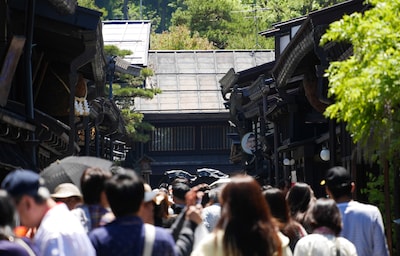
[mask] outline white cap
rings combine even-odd
[[[151,185],[145,184],[144,185],[144,192],[145,190],[144,197],[144,202],[149,202],[153,201],[157,194],[157,191],[153,191],[150,186]]]

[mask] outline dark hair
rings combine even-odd
[[[271,188],[264,191],[263,190],[263,194],[269,205],[274,218],[277,219],[280,231],[290,239],[289,245],[292,250],[293,251],[298,240],[305,235],[305,231],[301,224],[290,216],[289,207],[285,198],[285,193],[278,188]]]
[[[128,170],[124,173],[119,173],[115,175],[105,182],[105,192],[110,205],[111,209],[116,217],[124,216],[133,214],[137,213],[140,207],[144,197],[144,184],[141,178],[132,170]]]
[[[223,240],[223,246],[226,255],[272,255],[276,253],[282,255],[281,242],[276,231],[270,211],[270,209],[266,201],[263,197],[260,186],[255,179],[250,176],[239,175],[232,178],[231,182],[227,183],[223,188],[220,195],[221,211],[221,216],[215,230],[225,230]]]
[[[111,172],[103,170],[103,169],[95,167],[94,168],[90,167],[85,170],[81,177],[80,184],[84,202],[86,204],[99,204],[101,199],[101,192],[104,191],[104,185],[106,181],[112,176]]]
[[[334,199],[336,199],[344,196],[352,198],[352,188],[351,184],[346,186],[340,187],[328,187],[329,191],[330,191]]]
[[[172,185],[172,192],[173,196],[174,196],[182,200],[185,200],[185,197],[186,193],[190,191],[190,186],[185,183],[177,182]]]
[[[13,203],[10,196],[8,194],[6,190],[1,189],[0,192],[0,225],[1,227],[10,226],[13,224],[14,220],[14,215],[15,211]]]
[[[280,181],[279,179],[278,185],[277,187],[282,190],[286,189],[290,189],[291,187],[291,183],[290,179],[281,179]]]
[[[171,183],[172,187],[173,186],[178,183],[183,183],[189,186],[190,184],[190,182],[188,178],[184,177],[176,177],[176,179],[175,177]]]
[[[268,189],[263,191],[264,198],[265,198],[267,202],[270,207],[273,218],[274,216],[279,222],[283,223],[287,223],[290,220],[289,207],[285,198],[285,195],[282,190],[281,190],[277,188],[270,188]]]
[[[333,199],[321,198],[316,200],[316,202],[310,207],[309,212],[307,216],[307,222],[313,231],[314,229],[321,227],[326,227],[332,230],[337,237],[342,230],[341,221],[341,215],[336,203]]]
[[[310,186],[306,183],[301,182],[297,182],[290,188],[286,196],[286,199],[288,203],[290,211],[291,216],[296,220],[303,224],[304,216],[309,207],[311,202],[314,198],[314,193]]]

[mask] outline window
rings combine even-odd
[[[233,127],[226,126],[220,125],[214,125],[212,126],[202,126],[201,129],[201,150],[229,150],[231,146],[231,142],[227,135],[228,133],[233,132]]]
[[[153,131],[149,145],[149,151],[178,151],[195,150],[195,144],[194,127],[186,126],[181,126],[179,127],[161,127],[157,128]]]

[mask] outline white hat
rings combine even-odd
[[[56,198],[66,198],[74,196],[81,197],[82,199],[82,195],[78,187],[75,185],[71,183],[61,183],[63,184],[59,184],[55,189],[53,194],[51,194],[51,197]]]
[[[157,194],[157,191],[153,191],[150,186],[151,185],[145,184],[144,185],[144,192],[145,190],[144,196],[144,200],[142,201],[146,202],[150,202],[153,201]]]

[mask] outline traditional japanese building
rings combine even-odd
[[[247,171],[260,177],[263,182],[274,184],[286,179],[305,181],[313,186],[318,194],[323,194],[322,188],[319,184],[329,166],[339,164],[351,169],[353,165],[357,164],[357,158],[350,138],[345,129],[344,124],[329,120],[323,116],[324,109],[332,102],[327,97],[327,80],[324,76],[324,72],[331,61],[346,59],[352,52],[351,45],[344,43],[330,43],[322,47],[318,43],[331,22],[341,19],[342,15],[365,11],[364,1],[347,1],[328,8],[309,13],[307,16],[276,24],[273,28],[259,33],[265,37],[275,37],[275,61],[267,63],[255,69],[250,69],[242,71],[230,70],[220,81],[222,95],[229,107],[231,122],[236,124],[238,134],[240,138],[250,132],[255,134],[257,139],[257,150],[251,154],[243,152],[242,164]]]
[[[147,86],[156,86],[163,91],[151,100],[139,98],[135,100],[135,109],[144,114],[144,120],[154,125],[155,129],[151,134],[151,140],[147,143],[137,145],[133,153],[136,157],[145,155],[151,158],[152,173],[151,177],[153,181],[152,185],[156,186],[160,179],[166,171],[180,169],[196,175],[197,169],[206,168],[212,168],[227,173],[241,170],[239,149],[230,154],[231,149],[237,148],[237,143],[232,143],[232,139],[237,140],[232,123],[229,123],[229,112],[220,93],[219,80],[231,69],[244,70],[250,68],[260,68],[262,64],[274,60],[274,51],[223,50],[207,51],[182,51],[149,51],[148,67],[155,71]]]
[[[8,1],[0,0],[0,62],[2,67],[0,81],[0,167],[1,175],[17,167],[33,169],[39,171],[54,161],[70,155],[94,155],[107,158],[113,153],[113,147],[109,142],[124,135],[124,126],[118,109],[106,96],[106,83],[107,63],[103,51],[103,42],[101,26],[101,13],[78,6],[75,0],[14,0]]]

